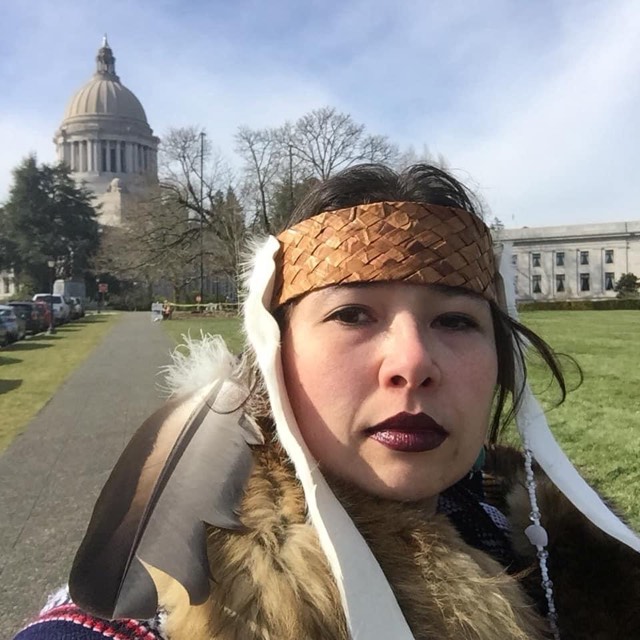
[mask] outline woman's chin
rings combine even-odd
[[[363,478],[350,478],[351,482],[356,484],[363,491],[380,498],[401,502],[413,502],[433,500],[437,501],[438,495],[447,488],[446,483],[432,479],[422,477],[422,474],[390,473],[388,469],[377,473],[373,477]]]

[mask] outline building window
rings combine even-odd
[[[120,145],[120,161],[121,171],[122,173],[126,173],[127,169],[126,164],[126,147],[125,143],[121,142]]]
[[[532,291],[534,294],[538,294],[542,292],[541,289],[541,276],[539,275],[535,275],[533,276],[532,277]]]
[[[565,256],[564,252],[556,252],[556,256],[555,260],[556,262],[556,266],[560,266],[563,267],[565,263]]]
[[[535,267],[540,267],[540,253],[533,253],[531,254],[532,258],[532,266]]]
[[[101,157],[100,172],[107,172],[107,144],[105,141],[101,141],[100,146],[101,153]]]
[[[580,274],[580,289],[582,292],[586,292],[590,291],[590,275],[588,274]]]
[[[565,292],[565,275],[563,274],[557,274],[556,277],[556,292],[561,292],[559,293]]]
[[[605,263],[608,264],[613,264],[614,260],[614,251],[612,250],[605,250]]]
[[[589,252],[587,251],[580,251],[580,264],[583,265],[588,265],[589,263]]]
[[[613,291],[615,288],[615,274],[611,272],[606,272],[605,275],[605,290],[608,291]]]
[[[518,257],[517,254],[513,254],[515,255],[512,255],[511,260],[513,266],[516,266],[518,261]]]

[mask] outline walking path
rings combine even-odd
[[[159,366],[168,363],[172,343],[159,323],[151,323],[147,313],[126,313],[91,355],[69,378],[45,407],[0,458],[0,638],[11,638],[29,617],[33,616],[46,601],[46,595],[66,581],[72,559],[86,528],[94,502],[112,467],[130,436],[146,417],[163,402],[157,387]]]

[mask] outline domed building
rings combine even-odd
[[[150,193],[157,184],[157,150],[159,142],[148,123],[144,108],[134,93],[124,86],[116,73],[114,55],[105,36],[96,58],[97,68],[92,78],[73,95],[67,106],[62,123],[54,138],[59,160],[70,166],[75,181],[85,184],[96,196],[95,205],[100,205],[99,220],[103,225],[120,226],[136,202]]]

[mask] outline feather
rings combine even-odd
[[[280,442],[294,465],[303,488],[311,520],[316,530],[339,589],[352,640],[412,640],[413,636],[386,578],[378,562],[351,519],[331,490],[305,444],[298,427],[289,402],[284,381],[280,353],[280,331],[269,310],[275,277],[275,256],[279,249],[278,240],[271,236],[256,253],[245,306],[245,331],[254,350],[265,381]]]
[[[524,379],[521,356],[516,352],[516,385],[520,386],[525,382],[521,405],[516,416],[516,423],[524,444],[530,449],[534,458],[550,479],[575,507],[587,517],[598,528],[636,551],[640,551],[640,538],[610,510],[595,491],[584,480],[566,456],[552,435],[542,408]],[[511,254],[511,246],[505,243],[501,257],[500,270],[504,285],[506,307],[511,317],[517,320],[514,279],[512,271]]]
[[[240,528],[238,509],[253,462],[250,445],[262,443],[262,436],[257,426],[244,415],[241,406],[248,393],[241,384],[232,380],[217,380],[198,393],[168,403],[145,422],[136,433],[120,458],[99,497],[86,534],[73,563],[69,584],[72,598],[80,607],[97,616],[108,619],[121,617],[148,618],[156,615],[157,597],[155,586],[144,565],[150,565],[172,576],[185,587],[193,604],[203,603],[209,592],[209,572],[206,551],[205,523],[226,528]]]
[[[199,339],[194,339],[188,334],[182,334],[182,344],[178,345],[171,354],[172,363],[160,369],[160,373],[164,375],[164,382],[159,386],[170,397],[190,394],[203,388],[210,384],[212,380],[225,379],[232,376],[238,365],[238,358],[229,351],[221,335],[206,334],[201,331]]]

